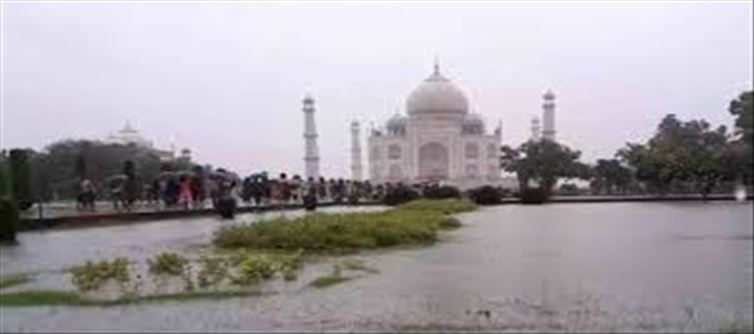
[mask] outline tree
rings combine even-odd
[[[28,157],[29,157],[29,151],[22,149],[11,149],[9,158],[10,168],[11,184],[13,197],[19,209],[23,211],[29,208],[34,202],[34,198],[31,183],[31,168]]]
[[[684,122],[677,119],[674,114],[668,114],[660,123],[654,136],[645,144],[629,144],[618,152],[617,156],[635,169],[637,179],[646,183],[650,190],[663,194],[672,188],[681,189],[685,187],[690,187],[705,196],[709,194],[721,181],[731,179],[730,167],[734,152],[729,144],[727,130],[723,125],[715,129],[711,129],[710,124],[703,120],[695,120]]]
[[[737,99],[730,102],[728,110],[735,118],[735,135],[738,137],[732,143],[734,156],[731,167],[735,170],[736,178],[740,178],[744,183],[751,185],[754,181],[754,114],[753,108],[754,100],[754,91],[743,92]]]
[[[743,141],[751,148],[754,144],[754,110],[754,91],[748,91],[740,94],[738,98],[730,102],[728,110],[731,114],[735,116],[735,121],[736,135],[740,136]]]
[[[598,193],[605,189],[607,194],[612,194],[614,189],[620,193],[625,194],[626,190],[632,179],[631,170],[623,166],[619,160],[615,159],[598,159],[596,164],[592,171],[592,175],[591,182],[593,187]]]
[[[578,162],[581,152],[572,150],[566,146],[549,140],[531,141],[522,144],[516,151],[506,146],[502,147],[501,167],[507,171],[517,174],[520,189],[528,189],[530,181],[537,181],[545,194],[549,195],[558,178],[569,177],[580,177],[586,175],[586,166]]]

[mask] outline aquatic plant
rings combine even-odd
[[[216,287],[229,277],[228,260],[222,257],[211,257],[203,256],[200,260],[200,268],[197,279],[199,287],[204,288],[212,286]]]
[[[127,292],[127,285],[131,279],[128,259],[124,257],[119,257],[112,261],[105,260],[98,262],[87,261],[82,265],[71,268],[72,277],[72,281],[79,291],[85,292],[99,289],[106,282],[112,280],[117,281],[123,293]]]
[[[218,247],[232,249],[240,248],[264,250],[335,252],[335,253],[408,244],[433,243],[437,238],[437,230],[459,226],[458,222],[450,219],[445,214],[474,210],[474,204],[465,200],[420,200],[402,206],[396,209],[380,212],[336,214],[325,214],[319,213],[292,219],[283,217],[250,224],[235,225],[221,229],[216,233],[213,241]]]
[[[186,291],[190,291],[194,290],[194,285],[191,273],[190,261],[184,257],[178,254],[170,252],[165,252],[155,255],[154,259],[147,260],[149,273],[153,275],[153,279],[160,288],[164,288],[169,277],[181,277],[185,283],[184,288]]]

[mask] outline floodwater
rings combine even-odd
[[[214,300],[170,302],[110,307],[60,307],[0,308],[0,331],[193,331],[416,330],[454,329],[558,331],[720,331],[736,328],[751,329],[753,305],[753,211],[752,202],[674,203],[650,203],[550,204],[542,206],[507,205],[486,208],[459,216],[464,227],[443,234],[443,241],[433,246],[364,253],[357,256],[379,272],[324,289],[304,288],[260,296]],[[78,263],[84,259],[113,257],[124,253],[146,256],[162,249],[195,249],[209,242],[213,230],[223,223],[208,218],[81,230],[23,234],[18,249],[3,248],[0,257],[3,274],[29,270],[52,269]]]

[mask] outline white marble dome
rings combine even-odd
[[[462,91],[448,79],[441,75],[438,66],[435,66],[435,70],[433,74],[422,82],[409,96],[407,100],[407,114],[436,113],[453,113],[468,114],[468,100]]]

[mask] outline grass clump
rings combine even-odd
[[[476,205],[471,201],[464,199],[439,199],[435,200],[429,199],[421,199],[419,200],[415,200],[399,206],[397,210],[413,210],[424,211],[439,212],[445,214],[454,214],[476,210]]]
[[[444,215],[472,210],[476,207],[466,200],[449,199],[447,200],[421,200],[405,204],[396,209],[380,212],[336,214],[314,214],[292,219],[283,217],[250,224],[239,225],[223,228],[216,233],[213,243],[222,248],[241,248],[265,250],[332,252],[336,253],[401,245],[434,243],[437,239],[437,230],[460,226],[457,220]]]
[[[147,260],[149,273],[153,275],[153,279],[156,285],[161,289],[165,289],[167,285],[167,282],[170,277],[178,277],[183,279],[184,283],[184,290],[189,292],[194,290],[195,286],[192,278],[191,271],[190,261],[186,258],[178,254],[170,252],[164,252],[156,255],[153,259]]]
[[[31,291],[22,291],[4,294],[0,294],[0,306],[27,306],[50,305],[76,305],[81,303],[82,301],[80,297],[77,293],[69,291],[39,290],[35,290]]]
[[[0,277],[0,289],[8,288],[14,286],[25,284],[31,280],[31,275],[27,273],[19,273],[15,274],[7,275]]]
[[[120,257],[112,261],[105,260],[98,262],[87,261],[82,265],[71,268],[72,278],[73,284],[82,292],[97,290],[108,281],[112,280],[116,281],[120,285],[122,290],[126,290],[126,284],[131,280],[130,276],[129,263],[127,258]]]

